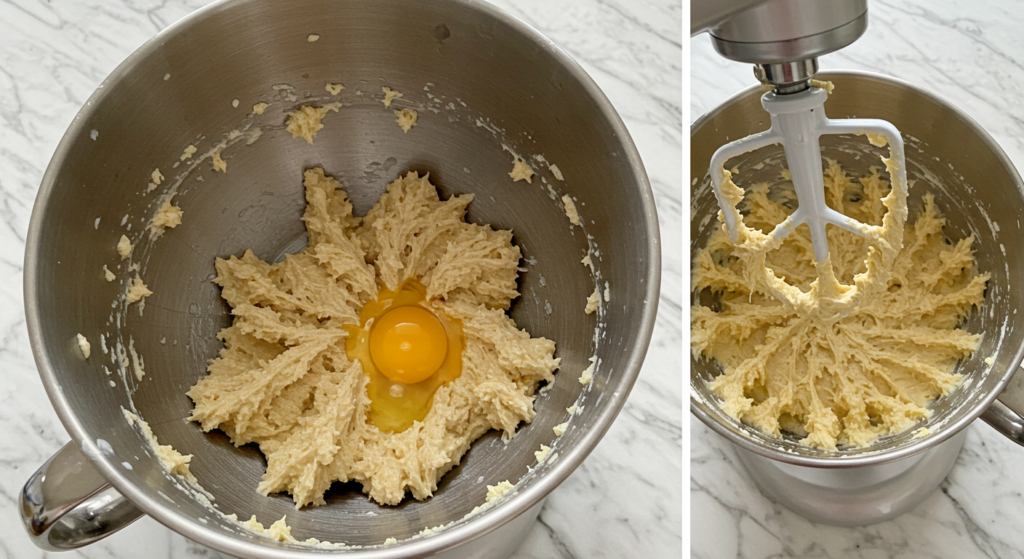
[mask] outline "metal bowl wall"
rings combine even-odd
[[[487,484],[524,478],[513,498],[473,520],[415,544],[377,551],[379,557],[437,552],[482,535],[533,507],[584,459],[610,425],[632,387],[650,339],[658,296],[660,261],[657,221],[650,187],[635,147],[610,103],[578,65],[532,29],[480,1],[304,0],[281,2],[237,0],[214,3],[170,27],[137,51],[108,78],[78,116],[55,153],[38,195],[27,243],[25,290],[30,337],[43,381],[63,423],[105,476],[140,508],[177,531],[213,547],[248,556],[288,557],[309,551],[255,536],[209,511],[144,452],[144,440],[121,416],[130,396],[161,442],[193,456],[192,470],[222,512],[271,523],[286,515],[296,537],[377,546],[387,537],[408,538],[424,528],[457,520],[483,502]],[[192,405],[185,392],[206,374],[206,364],[222,346],[215,336],[231,319],[214,283],[214,259],[253,250],[258,257],[274,262],[304,247],[302,170],[316,164],[340,179],[352,198],[362,216],[397,175],[412,170],[429,174],[443,196],[475,192],[467,219],[512,230],[526,260],[511,314],[521,328],[556,341],[562,368],[555,383],[536,400],[537,418],[508,443],[492,432],[476,442],[459,467],[445,476],[433,499],[384,508],[368,501],[357,484],[334,485],[324,506],[296,511],[288,494],[262,496],[255,491],[265,467],[261,454],[187,421]],[[227,173],[212,172],[206,162],[182,181],[176,201],[184,211],[184,222],[154,243],[140,242],[132,259],[143,263],[142,276],[153,291],[142,313],[110,305],[125,288],[125,273],[112,283],[103,282],[101,267],[121,263],[113,248],[128,222],[134,241],[156,208],[153,201],[186,167],[172,167],[189,143],[206,149],[251,118],[264,132],[256,142],[224,149]],[[110,359],[96,344],[99,333],[133,346],[144,357],[146,377],[111,388]],[[304,104],[322,105],[340,99],[345,106],[327,117],[312,146],[282,129],[286,114]],[[601,318],[582,312],[595,280],[580,261],[588,249],[588,234],[601,252],[594,262],[613,293]],[[530,473],[537,447],[553,442],[552,426],[567,420],[565,410],[584,392],[584,410],[558,442],[559,462]],[[510,181],[511,153],[542,154],[562,170],[564,183],[539,163],[533,184]],[[405,94],[394,107],[419,106],[419,123],[405,134],[380,100],[383,84]],[[586,223],[572,229],[553,194],[572,194]],[[600,363],[593,384],[585,388],[576,380],[595,351]],[[78,332],[93,340],[93,359],[81,361],[72,342]],[[169,182],[147,195],[150,172],[158,166]],[[263,116],[247,116],[254,102],[271,102]],[[339,98],[324,91],[326,82],[345,84]],[[98,437],[110,443],[112,457],[95,451]],[[131,471],[119,465],[125,457],[139,457]]]

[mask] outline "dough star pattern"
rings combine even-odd
[[[520,251],[512,242],[512,233],[465,222],[464,215],[473,195],[459,195],[442,202],[427,177],[411,173],[394,181],[365,218],[353,217],[351,203],[337,180],[324,174],[323,168],[309,168],[304,175],[307,206],[303,217],[309,236],[309,248],[276,264],[265,263],[248,250],[242,257],[216,260],[217,282],[233,310],[234,324],[218,333],[225,346],[208,367],[209,374],[187,392],[196,404],[191,418],[205,430],[220,429],[237,445],[256,442],[269,463],[258,489],[262,494],[289,491],[297,507],[324,504],[323,494],[334,481],[358,481],[373,500],[383,504],[399,504],[409,491],[416,500],[431,496],[441,476],[456,465],[475,439],[492,429],[502,430],[506,439],[513,437],[518,425],[534,418],[533,399],[540,380],[551,381],[560,360],[553,358],[555,343],[523,332],[505,312],[515,297]],[[463,323],[462,375],[437,389],[427,416],[401,432],[382,432],[368,420],[367,376],[358,361],[350,361],[345,350],[346,324],[358,324],[358,311],[384,288],[394,290],[411,278],[426,286],[426,303]]]
[[[831,321],[784,305],[750,286],[742,260],[732,254],[733,246],[723,226],[715,231],[693,260],[693,290],[701,300],[714,293],[715,303],[693,305],[691,312],[691,345],[695,356],[717,360],[724,372],[710,383],[725,412],[778,438],[783,430],[802,436],[801,444],[824,449],[868,446],[880,436],[905,430],[930,414],[928,404],[955,388],[962,378],[953,372],[958,361],[974,352],[981,337],[957,328],[973,307],[981,305],[989,275],[977,273],[972,236],[950,244],[942,233],[944,223],[930,194],[924,196],[915,219],[904,227],[903,245],[886,283],[871,289],[847,316]],[[825,174],[827,205],[866,224],[880,225],[886,210],[880,201],[891,188],[876,171],[854,182],[835,161],[829,161]],[[780,248],[768,254],[766,262],[776,275],[807,292],[817,275],[808,229],[804,224],[784,240]],[[838,280],[848,285],[864,270],[868,244],[863,238],[834,227],[828,230],[829,255]],[[762,183],[746,193],[744,223],[767,233],[792,211]]]

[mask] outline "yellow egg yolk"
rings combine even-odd
[[[359,314],[360,325],[345,325],[349,335],[346,341],[346,352],[350,359],[361,361],[364,373],[368,376],[367,393],[370,399],[369,420],[380,430],[386,432],[401,432],[426,417],[431,407],[436,389],[461,375],[463,334],[461,322],[449,317],[441,310],[426,303],[426,287],[416,281],[408,281],[395,291],[382,289],[375,300],[364,305]]]
[[[407,384],[413,384],[423,381],[439,369],[447,353],[447,341],[444,329],[439,319],[431,312],[422,307],[409,305],[393,308],[382,315],[372,327],[369,339],[371,359],[380,372],[391,380]]]

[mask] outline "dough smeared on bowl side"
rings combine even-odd
[[[297,110],[289,113],[286,123],[286,130],[291,133],[293,138],[301,137],[311,145],[317,132],[323,128],[322,120],[330,110],[337,112],[341,106],[341,103],[331,103],[321,107],[315,107],[310,105],[302,106]]]
[[[141,301],[146,297],[152,295],[152,292],[146,285],[140,277],[138,273],[136,273],[135,277],[130,279],[125,292],[126,302],[130,304]]]
[[[171,203],[171,197],[167,197],[161,205],[151,220],[150,228],[154,235],[159,236],[168,228],[174,228],[181,223],[183,215],[181,208]]]
[[[137,415],[121,407],[122,413],[129,425],[138,425],[143,435],[150,444],[162,466],[170,473],[179,475],[192,484],[198,484],[197,480],[188,468],[193,455],[183,455],[169,445],[163,445],[159,443],[148,423]]]
[[[601,295],[599,287],[595,287],[594,291],[587,299],[585,309],[586,314],[591,314],[597,311],[600,307]]]
[[[580,216],[573,200],[567,193],[562,198],[565,213],[570,222],[574,225],[580,225]]]
[[[417,111],[410,109],[402,109],[400,110],[395,110],[394,112],[396,116],[396,121],[406,134],[416,123],[418,116]]]
[[[522,180],[532,184],[532,178],[535,173],[531,167],[522,158],[516,157],[514,162],[512,171],[508,175],[512,177],[514,182]]]
[[[131,253],[133,249],[133,246],[127,236],[122,234],[116,246],[116,249],[122,260],[126,259]]]
[[[382,102],[386,108],[389,108],[391,104],[394,99],[403,97],[403,94],[390,88],[386,86],[382,86],[382,90],[384,95]]]

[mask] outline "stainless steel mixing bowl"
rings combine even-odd
[[[660,268],[658,229],[652,193],[636,148],[608,100],[578,65],[533,29],[481,1],[319,0],[280,1],[228,0],[208,6],[168,28],[131,55],[98,89],[68,129],[43,179],[31,220],[25,263],[25,302],[30,339],[42,381],[73,441],[31,480],[23,497],[24,510],[40,545],[66,549],[96,539],[145,512],[176,531],[216,549],[244,557],[295,557],[316,551],[259,537],[214,514],[164,471],[122,415],[130,396],[161,442],[194,456],[191,469],[221,511],[269,524],[286,515],[294,536],[377,547],[388,537],[409,538],[424,528],[460,521],[438,534],[389,546],[344,551],[358,557],[419,557],[443,552],[452,557],[499,557],[509,554],[529,528],[543,498],[579,465],[609,427],[632,387],[650,340],[657,305]],[[518,299],[510,312],[521,328],[556,341],[562,368],[552,386],[536,398],[537,418],[507,444],[494,432],[479,439],[430,500],[383,508],[367,500],[356,484],[334,485],[324,506],[296,511],[288,494],[261,496],[255,490],[265,466],[259,453],[186,421],[193,404],[186,395],[221,345],[214,337],[231,319],[212,280],[214,259],[253,249],[260,258],[277,260],[304,247],[302,170],[320,164],[343,182],[361,216],[400,172],[428,172],[444,196],[473,191],[468,219],[512,230],[525,258]],[[177,199],[185,220],[155,243],[140,242],[133,257],[152,292],[142,314],[112,302],[126,288],[124,270],[109,284],[100,269],[121,264],[113,248],[122,232],[138,242],[158,196],[184,174]],[[173,166],[189,143],[204,150],[252,118],[264,133],[253,145],[235,144],[224,151],[227,173],[212,172],[208,160],[187,174],[188,162]],[[328,115],[312,146],[282,130],[286,113],[306,103],[322,104],[341,99],[345,107]],[[143,355],[146,376],[122,383],[98,340],[102,332],[108,347],[119,338]],[[598,251],[593,260],[612,293],[601,317],[582,312],[596,280],[581,263],[590,237]],[[533,184],[511,181],[512,154],[542,154],[562,170],[564,183],[536,160]],[[418,125],[404,134],[380,100],[382,84],[405,94],[392,108],[418,108]],[[484,514],[459,521],[484,499],[487,484],[521,480],[515,494]],[[571,229],[557,199],[565,192],[574,196],[585,226]],[[556,442],[552,429],[582,393],[583,411]],[[540,444],[555,444],[559,460],[531,471]],[[595,351],[600,363],[590,387],[576,381]],[[80,332],[92,342],[93,356],[83,361],[73,341]],[[154,167],[168,177],[154,193],[144,192]],[[61,518],[69,508],[106,482],[113,485]],[[251,117],[249,107],[260,101],[272,102],[264,115]],[[345,84],[339,98],[325,92],[326,82]]]
[[[915,439],[914,429],[881,438],[868,448],[827,451],[800,445],[796,436],[776,439],[725,414],[707,383],[721,372],[716,362],[691,358],[691,411],[719,434],[748,451],[783,463],[822,468],[842,468],[875,465],[906,458],[933,448],[952,437],[980,416],[1016,442],[1023,441],[1020,414],[1010,409],[1024,410],[1024,399],[1015,384],[1000,397],[1021,362],[1024,337],[1024,313],[1016,312],[1024,303],[1024,253],[1018,249],[1024,242],[1022,181],[1015,168],[993,139],[967,115],[930,92],[885,76],[838,71],[819,76],[834,83],[836,89],[824,107],[829,118],[878,118],[890,121],[903,133],[909,179],[919,181],[910,190],[911,217],[925,192],[933,192],[938,207],[947,220],[946,235],[955,240],[974,233],[978,268],[992,274],[981,310],[971,313],[964,326],[969,331],[984,334],[978,351],[960,363],[957,371],[966,377],[961,386],[933,404],[931,417],[920,425],[931,433]],[[768,116],[759,104],[760,86],[741,92],[695,122],[691,128],[691,179],[695,182],[691,202],[691,255],[705,244],[714,227],[720,226],[716,219],[718,208],[707,174],[711,155],[723,143],[768,129]],[[822,141],[823,154],[841,161],[847,170],[859,174],[872,165],[881,167],[877,157],[884,152],[869,146],[862,138],[826,137]],[[752,167],[767,157],[780,157],[780,146],[752,153],[735,162],[746,181],[772,180],[778,169]]]

